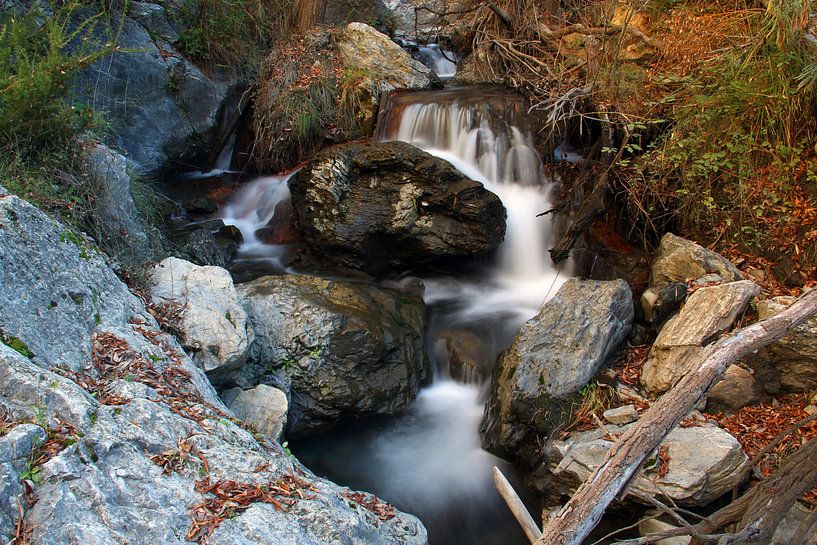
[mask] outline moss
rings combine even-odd
[[[4,344],[5,344],[25,357],[31,358],[35,355],[31,351],[23,341],[17,337],[13,336],[8,336],[2,335],[0,338]]]

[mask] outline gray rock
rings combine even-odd
[[[623,280],[609,281],[571,280],[563,284],[556,296],[544,305],[538,315],[524,324],[511,346],[500,358],[492,379],[492,391],[481,426],[483,445],[490,451],[519,459],[533,466],[539,463],[543,454],[539,449],[539,438],[544,437],[559,424],[575,394],[588,383],[613,354],[628,334],[633,317],[632,296],[628,285]]]
[[[800,502],[796,502],[780,523],[774,533],[771,540],[770,545],[795,545],[793,538],[799,527],[809,516],[811,512],[805,505]],[[817,524],[814,524],[806,534],[806,540],[804,544],[810,544],[817,543]]]
[[[108,56],[81,72],[75,80],[74,99],[105,115],[112,128],[112,137],[109,143],[137,166],[141,173],[153,176],[172,166],[169,161],[178,160],[190,163],[209,152],[216,138],[215,129],[219,113],[229,96],[231,87],[238,84],[234,76],[216,72],[216,77],[209,77],[180,55],[172,46],[165,42],[155,43],[146,29],[130,17],[121,17],[121,27],[116,29],[118,44],[123,51]],[[103,44],[110,37],[100,31],[94,39]],[[83,17],[82,10],[78,10],[77,16]]]
[[[446,162],[403,142],[390,142],[368,145],[353,144],[333,147],[319,154],[290,180],[292,202],[307,241],[322,255],[352,267],[379,273],[392,268],[407,268],[443,257],[464,256],[484,253],[498,246],[505,234],[505,211],[499,198],[485,189],[481,183],[468,179]]]
[[[730,365],[725,372],[723,377],[711,390],[707,400],[706,410],[710,412],[734,412],[745,406],[758,404],[768,399],[751,371],[736,365]]]
[[[739,484],[740,471],[748,459],[737,440],[727,432],[715,426],[697,426],[674,429],[661,444],[666,450],[668,461],[664,477],[659,476],[659,462],[655,459],[647,462],[636,474],[630,485],[633,490],[683,505],[703,506],[718,498]],[[572,494],[576,489],[603,461],[613,443],[603,429],[571,434],[565,441],[554,441],[550,448],[549,466],[551,474],[550,493],[554,498]],[[606,429],[613,435],[619,435],[631,426],[611,426]]]
[[[150,295],[155,305],[172,311],[168,313],[175,318],[170,326],[179,333],[181,342],[204,371],[215,377],[221,376],[230,371],[238,368],[246,361],[249,348],[254,339],[254,333],[246,312],[239,300],[239,296],[229,272],[219,267],[201,267],[180,259],[171,257],[164,260],[154,267],[150,280]]]
[[[287,433],[291,436],[313,432],[331,425],[341,418],[380,414],[393,414],[407,407],[429,374],[423,343],[424,307],[421,298],[408,296],[395,291],[366,285],[302,276],[268,276],[237,286],[256,332],[256,340],[251,350],[251,360],[235,379],[239,386],[250,388],[261,382],[266,375],[282,368],[291,379],[291,396]]]
[[[0,536],[6,536],[13,535],[16,522],[19,516],[19,511],[23,506],[22,498],[23,488],[22,479],[35,448],[46,441],[47,435],[42,427],[32,424],[21,424],[14,427],[5,435],[0,435]]]
[[[440,16],[432,12],[443,13],[446,9],[445,0],[382,0],[388,10],[386,14],[387,26],[390,26],[396,36],[412,39],[415,39],[415,30],[419,33],[421,38],[426,38],[432,35],[436,27],[441,24]],[[416,12],[415,8],[422,6],[429,7],[431,11],[421,10]]]
[[[751,281],[739,281],[710,287],[700,288],[691,295],[682,310],[662,327],[651,349],[649,358],[642,369],[641,383],[651,395],[658,395],[666,391],[694,366],[699,364],[705,345],[731,329],[746,309],[750,300],[760,292],[759,287]]]
[[[611,424],[620,425],[628,424],[638,419],[638,413],[634,405],[631,404],[607,410],[603,412],[603,418]]]
[[[650,282],[650,286],[662,286],[672,282],[685,282],[690,279],[696,279],[710,273],[718,273],[724,282],[732,282],[744,279],[741,272],[730,262],[722,256],[685,239],[676,236],[671,233],[666,233],[662,238],[653,262]]]
[[[176,42],[187,25],[184,24],[189,17],[185,17],[185,12],[190,12],[189,8],[181,9],[169,9],[160,2],[149,2],[131,1],[128,16],[140,24],[150,33],[172,43]]]
[[[770,393],[811,391],[817,387],[817,318],[812,318],[793,329],[783,337],[745,359],[745,363],[754,369],[756,376],[764,389]],[[764,319],[776,314],[794,301],[794,297],[776,297],[759,303],[758,308],[759,319]]]
[[[125,251],[136,259],[146,260],[152,253],[147,233],[140,220],[131,191],[131,180],[124,157],[101,144],[97,144],[90,148],[87,158],[88,173],[94,183],[98,205],[93,218],[98,223],[95,235],[96,240],[117,255]]]
[[[280,389],[261,384],[247,391],[237,387],[222,393],[222,399],[239,419],[272,438],[278,440],[282,436],[286,421],[288,409],[288,402],[286,394]]]
[[[33,361],[42,366],[60,365],[79,371],[91,357],[91,336],[96,328],[124,324],[134,315],[142,319],[151,319],[140,303],[107,265],[104,257],[89,240],[53,220],[30,204],[15,196],[0,197],[0,334],[19,339],[32,354]]]
[[[38,501],[24,513],[33,545],[93,544],[98,545],[183,545],[192,525],[191,512],[209,495],[198,492],[195,484],[203,479],[265,485],[296,475],[315,488],[285,512],[266,504],[256,504],[219,525],[210,543],[277,545],[288,543],[315,545],[342,541],[364,544],[423,545],[428,541],[423,525],[415,518],[401,513],[381,523],[373,513],[343,496],[346,490],[311,474],[273,442],[242,429],[217,396],[204,375],[173,338],[159,330],[155,321],[92,249],[81,258],[82,246],[61,238],[62,227],[17,197],[2,197],[0,201],[0,311],[4,333],[20,337],[36,354],[32,359],[0,343],[0,407],[9,408],[15,420],[35,408],[39,419],[53,430],[59,426],[66,440],[60,450],[40,467],[34,489]],[[8,507],[15,491],[3,492],[2,524],[7,524]],[[88,300],[74,302],[68,294],[79,284]],[[0,461],[9,458],[0,447]],[[48,301],[60,301],[48,308]]]

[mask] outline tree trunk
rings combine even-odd
[[[733,362],[781,337],[792,328],[817,313],[817,290],[810,292],[776,315],[724,337],[705,351],[700,366],[686,375],[646,411],[636,424],[619,437],[600,466],[577,491],[554,519],[545,528],[536,545],[580,545],[600,520],[607,507],[627,484],[649,455],[675,426],[681,421],[721,378],[724,371]]]

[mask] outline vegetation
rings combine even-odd
[[[263,55],[288,28],[291,8],[291,0],[253,0],[248,2],[237,0],[201,0],[197,5],[196,13],[179,14],[195,20],[193,24],[182,33],[176,45],[187,55],[193,59],[220,66],[235,68],[255,67],[263,59]]]

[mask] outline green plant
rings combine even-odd
[[[33,352],[32,352],[22,340],[17,337],[13,336],[8,336],[0,334],[0,340],[10,348],[16,351],[25,357],[30,358],[34,356]]]
[[[26,469],[20,474],[20,481],[29,481],[35,484],[39,484],[41,482],[40,467],[36,465],[34,460],[29,460],[26,465]]]

